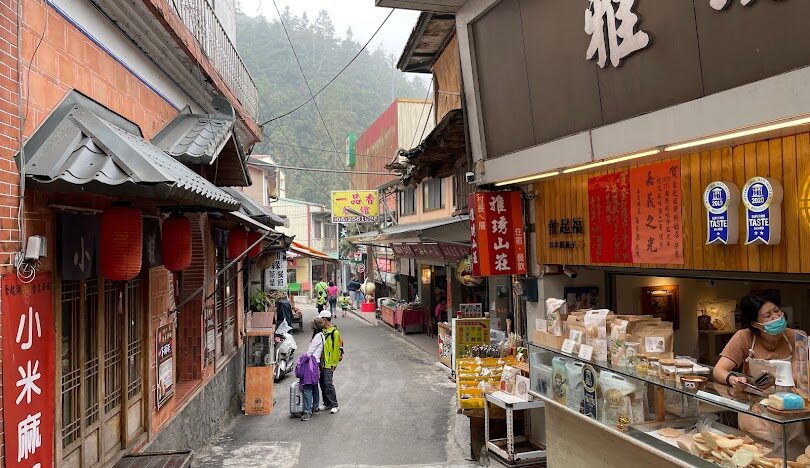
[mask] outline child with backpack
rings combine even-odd
[[[325,310],[318,317],[324,319],[324,325],[321,335],[323,336],[322,353],[322,357],[320,361],[320,387],[323,398],[323,405],[319,407],[319,410],[330,410],[330,414],[337,414],[339,410],[335,387],[333,381],[334,371],[343,357],[343,342],[338,328],[331,323],[331,314]]]
[[[351,305],[350,297],[348,292],[343,292],[341,296],[339,297],[338,302],[342,310],[342,316],[345,318],[349,309]]]

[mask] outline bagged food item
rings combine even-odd
[[[532,390],[542,395],[553,398],[552,390],[553,372],[552,367],[541,363],[532,366],[532,372],[531,374],[535,376],[534,380],[531,384]]]
[[[546,300],[546,319],[549,333],[556,336],[561,336],[563,333],[562,315],[564,314],[565,300],[561,299],[550,298]]]
[[[593,346],[593,359],[596,361],[608,361],[607,340],[607,330],[606,326],[607,320],[607,315],[609,311],[603,309],[599,310],[590,311],[584,316],[583,320],[586,331],[586,344]]]
[[[623,427],[635,421],[633,401],[637,387],[624,377],[608,371],[602,371],[599,376],[599,386],[602,399],[600,421],[612,427]]]
[[[808,345],[808,337],[804,332],[797,330],[795,334],[795,343],[792,362],[793,364],[793,373],[796,377],[796,391],[805,398],[810,397],[810,381],[809,377],[810,367],[810,348]]]
[[[615,319],[610,324],[610,338],[609,355],[611,364],[621,366],[626,366],[627,364],[625,346],[626,336],[627,320]]]
[[[503,369],[502,373],[500,377],[500,390],[510,394],[514,394],[515,378],[519,373],[519,371],[517,368],[507,365],[502,368]]]
[[[554,357],[552,360],[552,370],[553,374],[552,389],[552,397],[554,401],[560,404],[565,405],[567,401],[568,383],[566,365],[567,360],[562,357]]]
[[[568,385],[565,404],[570,408],[584,414],[584,399],[585,397],[583,379],[583,371],[584,363],[577,361],[569,361],[565,363]]]
[[[672,322],[662,322],[645,322],[637,326],[632,335],[633,341],[637,341],[641,344],[639,353],[648,357],[669,358],[673,357],[673,326]]]

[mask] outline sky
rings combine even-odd
[[[292,13],[299,16],[305,11],[310,19],[314,20],[320,10],[327,10],[338,34],[342,38],[350,26],[355,40],[363,45],[371,36],[389,12],[389,8],[379,8],[374,6],[374,0],[276,0],[279,9],[283,11],[286,6],[290,7]],[[381,43],[388,54],[393,54],[398,59],[419,15],[419,11],[396,10],[369,47],[373,50]],[[238,0],[240,10],[248,16],[264,15],[270,21],[279,19],[272,0]]]

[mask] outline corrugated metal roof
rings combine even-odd
[[[137,197],[177,201],[226,210],[236,210],[240,206],[238,201],[139,136],[111,122],[122,123],[122,118],[78,93],[74,92],[60,104],[25,145],[25,172],[30,181],[42,189],[60,192],[87,191],[93,193],[120,196],[126,199]]]
[[[268,212],[252,199],[241,192],[231,187],[224,187],[223,190],[240,202],[241,207],[238,211],[264,224],[275,227],[282,226],[286,223],[284,217]]]
[[[214,171],[206,171],[211,174],[213,183],[219,186],[246,186],[251,184],[245,163],[246,159],[236,139],[234,132],[235,120],[233,107],[225,98],[215,98],[211,103],[218,112],[214,114],[194,114],[188,106],[179,113],[161,129],[151,142],[177,160],[186,164],[206,166],[217,165]]]

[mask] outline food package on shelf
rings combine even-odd
[[[593,359],[598,362],[608,361],[607,322],[608,310],[602,309],[589,311],[584,316],[583,321],[586,331],[586,338],[585,343],[593,348]]]
[[[634,330],[632,336],[632,340],[640,343],[640,348],[639,353],[647,357],[669,358],[673,358],[673,343],[674,335],[672,322],[659,321],[661,322],[645,322],[637,326]]]
[[[565,404],[569,408],[579,412],[583,414],[584,408],[584,400],[585,396],[583,378],[583,370],[584,364],[579,361],[570,360],[565,363],[567,381],[568,385]]]
[[[721,331],[734,331],[736,327],[735,324],[735,311],[737,307],[737,302],[733,299],[719,299],[699,303],[698,306],[702,313],[701,316],[708,316],[708,319],[699,319],[699,328],[703,329]]]
[[[552,398],[559,404],[565,405],[567,401],[568,381],[566,365],[567,359],[559,356],[552,359],[552,370],[553,374],[552,387]]]
[[[793,373],[796,377],[796,391],[806,399],[810,399],[810,348],[807,335],[802,331],[797,330],[795,334],[795,343],[792,362],[793,364]]]
[[[553,397],[552,392],[553,371],[551,366],[540,363],[532,364],[531,375],[535,376],[534,380],[531,383],[531,389],[535,392],[548,397]]]
[[[612,365],[623,366],[627,365],[625,346],[626,336],[626,332],[628,321],[620,319],[615,319],[609,324],[610,328],[610,334],[609,357]]]
[[[602,402],[600,409],[600,421],[612,427],[622,427],[628,424],[644,422],[644,399],[646,394],[643,382],[632,379],[607,371],[602,371],[599,376],[599,385]]]
[[[565,300],[561,299],[549,298],[546,301],[546,319],[549,333],[555,336],[563,336],[563,323],[565,312]]]

